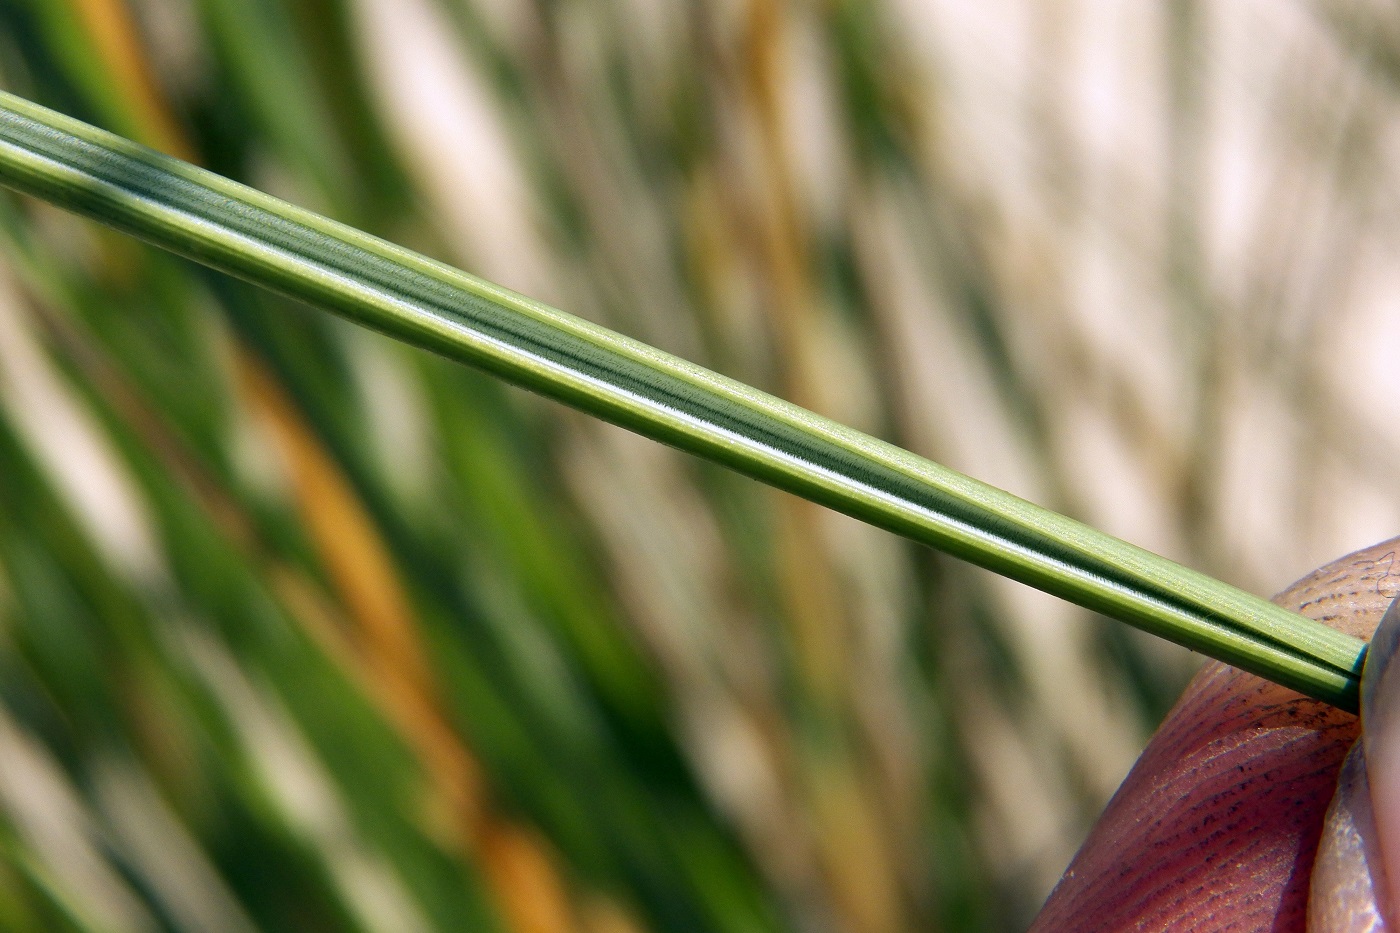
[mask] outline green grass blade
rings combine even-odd
[[[1364,643],[1054,513],[734,381],[406,250],[7,94],[0,93],[0,183],[68,208],[182,255],[326,309],[420,347],[481,368],[524,387],[925,544],[930,545],[1346,709],[1354,709]]]

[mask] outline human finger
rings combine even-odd
[[[1035,922],[1035,931],[1194,930],[1271,930],[1277,933],[1305,929],[1310,878],[1326,814],[1344,757],[1360,731],[1356,717],[1239,670],[1212,661],[1194,679],[1113,798]],[[1399,537],[1328,564],[1282,592],[1274,601],[1361,638],[1369,638],[1400,587],[1400,541]]]

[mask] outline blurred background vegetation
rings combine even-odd
[[[30,202],[0,199],[0,926],[6,930],[847,931],[1016,929],[1026,923],[1195,664],[1190,656],[1065,605]],[[0,0],[0,86],[465,268],[820,411],[1257,592],[1273,592],[1317,563],[1400,531],[1400,276],[1396,270],[1400,17],[1392,3],[843,0]]]

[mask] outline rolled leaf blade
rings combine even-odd
[[[972,562],[1351,711],[1355,710],[1364,643],[1219,581],[733,380],[392,244],[0,91],[0,184],[66,208],[181,255],[335,313],[408,343],[433,351],[829,507]]]

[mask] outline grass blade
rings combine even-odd
[[[7,94],[0,93],[0,183],[68,208],[182,255],[336,313],[409,343],[440,353],[681,449],[704,456],[776,486],[1014,578],[1343,708],[1354,710],[1364,643],[1055,513],[734,381],[406,250]]]

